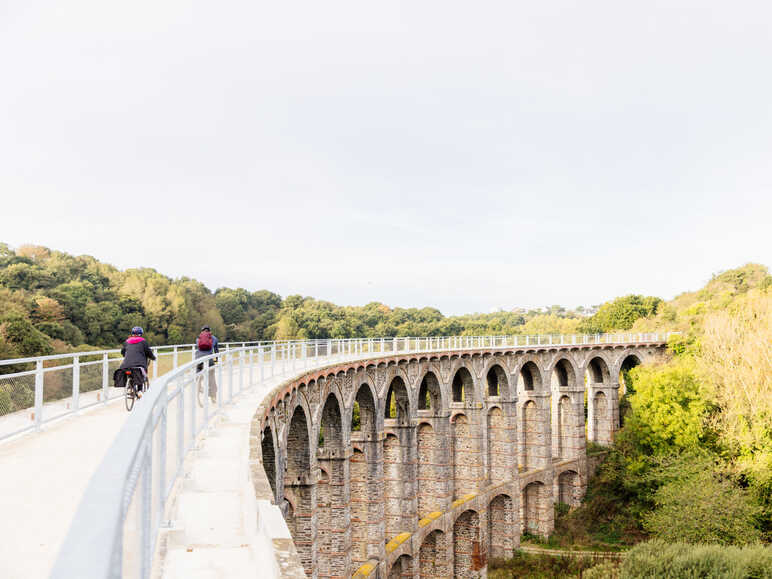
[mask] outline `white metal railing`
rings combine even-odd
[[[183,468],[183,461],[213,417],[243,392],[259,384],[268,387],[278,384],[279,380],[338,361],[360,359],[396,353],[430,352],[480,348],[527,348],[551,345],[649,343],[666,341],[668,334],[605,334],[588,336],[481,336],[381,338],[271,342],[244,347],[231,347],[219,355],[220,362],[209,371],[196,373],[197,363],[207,364],[215,355],[184,363],[156,380],[132,413],[91,480],[57,559],[52,577],[132,577],[149,578],[158,537],[175,483]],[[211,379],[216,386],[211,401],[208,394]]]
[[[122,361],[119,348],[7,360],[0,360],[0,440],[34,429],[39,429],[46,423],[101,403],[105,404],[123,394],[112,386],[112,374]],[[157,359],[149,369],[152,379],[165,373],[194,358],[196,348],[194,343],[168,346],[152,347]],[[230,342],[219,344],[222,350],[259,344],[259,342]]]
[[[0,361],[0,440],[34,429],[39,429],[46,423],[99,404],[105,404],[123,395],[121,391],[112,387],[112,374],[121,363],[120,349],[82,352]],[[287,346],[292,353],[304,348],[315,355],[325,352],[345,352],[355,354],[363,354],[425,350],[500,347],[589,344],[595,343],[656,341],[666,339],[667,334],[617,334],[586,335],[537,335],[363,338],[254,342],[231,342],[219,344],[223,353],[235,348],[255,347],[275,357],[277,351]],[[176,369],[195,357],[195,344],[152,347],[157,359],[149,369],[152,379]]]

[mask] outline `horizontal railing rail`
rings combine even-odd
[[[273,342],[244,347],[229,348],[222,352],[186,362],[157,379],[129,417],[89,484],[55,563],[52,577],[137,577],[145,579],[150,576],[159,535],[185,459],[213,418],[242,393],[258,385],[277,385],[277,378],[288,378],[301,372],[338,362],[395,354],[472,349],[577,345],[592,344],[660,343],[667,340],[668,334],[619,334],[554,336],[490,336],[375,338]]]

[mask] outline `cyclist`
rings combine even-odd
[[[143,328],[138,326],[132,328],[131,334],[122,346],[121,353],[125,358],[118,369],[138,368],[142,369],[143,377],[147,378],[148,359],[156,361],[156,357],[143,336]],[[138,397],[141,397],[141,388],[137,392]]]
[[[208,325],[204,325],[199,335],[196,340],[196,346],[195,359],[219,353],[219,342],[216,336],[212,334],[211,329]],[[209,368],[209,395],[212,399],[216,399],[217,385],[216,386],[214,371],[212,367],[215,363],[215,358],[211,358],[208,364]],[[197,371],[202,373],[204,362],[197,364]]]

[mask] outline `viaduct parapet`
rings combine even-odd
[[[664,355],[665,342],[647,343],[541,346],[481,349],[395,355],[341,364],[310,372],[279,387],[261,404],[252,423],[251,456],[256,487],[262,484],[284,516],[304,571],[310,577],[484,577],[490,557],[510,556],[525,532],[546,537],[553,529],[554,503],[579,504],[587,485],[586,441],[609,444],[619,424],[619,389],[622,370]]]

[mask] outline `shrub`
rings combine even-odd
[[[759,545],[743,547],[725,547],[717,545],[689,545],[681,543],[668,543],[655,540],[647,543],[643,543],[630,550],[621,567],[621,577],[633,579],[654,577],[671,578],[695,577],[704,578],[772,578],[772,548]]]

